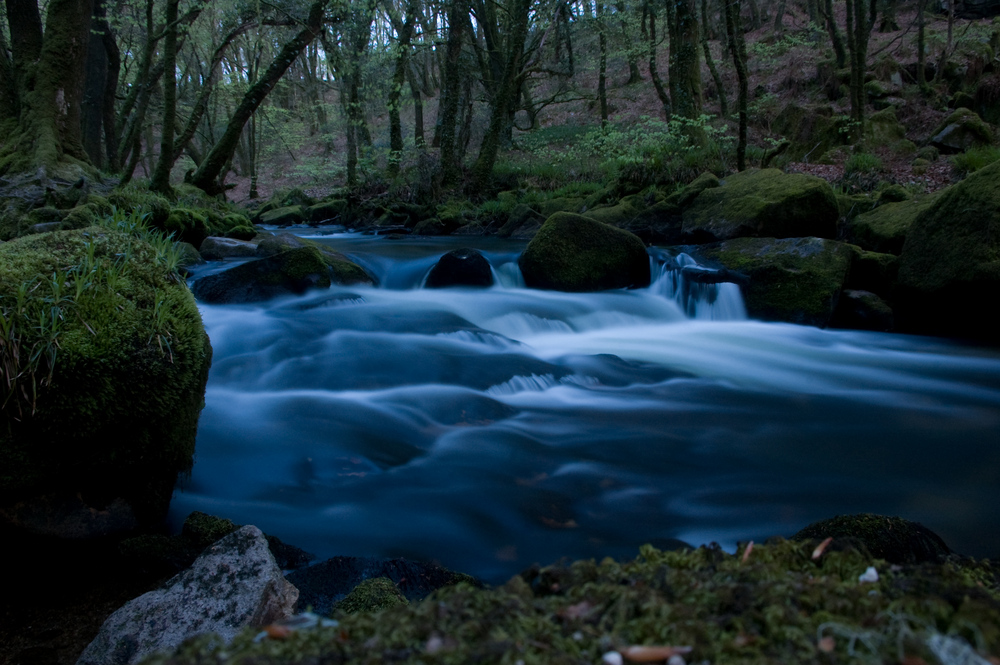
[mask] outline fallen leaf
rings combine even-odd
[[[818,560],[823,554],[827,548],[833,540],[833,537],[828,537],[819,544],[814,550],[811,556],[812,560]]]
[[[686,646],[682,647],[668,646],[631,646],[623,649],[619,649],[619,653],[627,660],[631,662],[651,662],[664,661],[675,655],[680,655],[689,653],[693,648]]]
[[[821,638],[818,642],[817,647],[821,652],[826,653],[832,653],[835,648],[835,639],[831,636]]]
[[[747,545],[742,556],[741,563],[746,563],[752,551],[755,543],[751,540]]]

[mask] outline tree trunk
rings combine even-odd
[[[418,150],[422,150],[426,148],[424,132],[423,106],[421,96],[421,89],[411,68],[409,68],[407,76],[413,102],[414,106],[414,142]]]
[[[657,53],[656,13],[652,7],[648,7],[649,35],[649,57],[648,66],[652,82],[657,95],[662,105],[664,114],[664,119],[669,121],[671,114],[671,106],[669,96],[658,73],[657,62]]]
[[[709,25],[707,8],[709,0],[701,0],[701,10],[702,20],[701,41],[706,63],[709,69],[718,93],[720,105],[720,113],[723,118],[728,117],[728,99],[722,79],[712,57],[708,42],[707,34]]]
[[[19,90],[20,111],[18,128],[0,153],[0,172],[33,170],[38,167],[57,170],[69,167],[73,175],[93,172],[81,139],[81,106],[85,77],[86,52],[93,9],[93,0],[53,0],[49,2],[43,38],[40,28],[39,14],[33,0],[7,0],[8,19],[12,36],[12,59]]]
[[[823,13],[823,17],[834,49],[837,66],[839,68],[844,68],[847,63],[847,55],[842,37],[840,33],[834,16],[832,0],[818,0]]]
[[[396,46],[398,50],[387,104],[390,122],[390,151],[388,167],[388,174],[392,177],[398,175],[404,145],[399,110],[402,91],[408,69],[409,55],[411,38],[415,22],[416,6],[415,0],[409,0],[402,25],[397,28],[398,38]]]
[[[917,43],[917,82],[922,91],[925,91],[927,87],[926,72],[926,50],[925,27],[925,8],[926,0],[918,0],[917,7],[917,24],[918,28]]]
[[[327,0],[317,0],[310,8],[306,25],[295,37],[285,44],[281,51],[258,82],[248,90],[230,120],[222,137],[215,145],[192,177],[190,182],[212,195],[223,193],[224,189],[221,181],[224,177],[223,168],[232,155],[244,126],[251,116],[299,54],[316,36],[321,28],[323,15]]]
[[[699,38],[698,24],[695,13],[694,0],[672,0],[670,4],[673,10],[668,13],[668,23],[670,38],[669,81],[670,94],[674,114],[687,118],[694,119],[700,116],[702,109],[700,66],[698,54]]]
[[[150,189],[169,195],[173,193],[170,183],[170,174],[173,163],[176,114],[176,68],[177,46],[177,23],[179,0],[167,0],[165,11],[166,32],[164,40],[164,62],[163,115],[159,157],[150,184]]]
[[[7,121],[17,121],[19,109],[17,84],[13,64],[8,53],[9,49],[2,29],[0,29],[0,123]]]
[[[439,137],[441,168],[444,185],[450,185],[457,182],[460,172],[460,165],[456,158],[456,139],[462,75],[460,63],[464,29],[468,21],[469,5],[468,0],[455,0],[451,7],[448,19],[448,33],[445,57],[444,87],[440,104],[438,139]]]
[[[595,17],[598,23],[599,45],[599,63],[598,96],[602,127],[607,127],[609,115],[606,91],[607,47],[606,33],[604,22],[604,6],[599,0],[596,4]]]
[[[512,5],[512,18],[513,24],[507,39],[507,52],[499,88],[492,101],[490,123],[483,140],[473,173],[475,190],[480,191],[485,187],[493,168],[499,148],[501,136],[510,123],[510,117],[515,108],[515,103],[521,82],[521,67],[528,27],[530,9],[532,0],[516,0]]]
[[[747,109],[748,93],[748,81],[746,48],[740,12],[740,0],[726,0],[724,5],[725,11],[726,27],[730,50],[733,54],[735,67],[739,84],[738,104],[739,120],[739,135],[737,147],[737,167],[738,171],[746,170],[746,158],[748,115]]]

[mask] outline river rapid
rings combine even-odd
[[[654,255],[654,282],[648,289],[579,294],[524,289],[515,261],[524,244],[487,239],[392,239],[344,234],[322,238],[379,276],[380,287],[339,287],[253,305],[199,305],[214,351],[192,474],[176,491],[170,514],[176,526],[194,509],[250,524],[321,556],[366,555],[423,558],[496,583],[536,562],[544,565],[565,557],[634,557],[640,544],[719,543],[731,550],[737,541],[791,534],[812,521],[854,511],[892,514],[923,522],[960,553],[1000,557],[1000,352],[929,338],[748,321],[736,285],[685,284]],[[422,278],[444,252],[470,244],[484,251],[500,284],[489,289],[422,289]]]

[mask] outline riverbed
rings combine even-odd
[[[747,319],[736,284],[689,284],[654,255],[652,286],[639,290],[573,294],[524,289],[515,261],[524,245],[491,239],[401,239],[341,234],[321,238],[379,276],[379,287],[337,287],[253,305],[199,305],[214,351],[193,471],[176,492],[170,511],[175,526],[193,509],[248,523],[323,557],[344,554],[428,559],[496,583],[536,562],[547,565],[562,557],[633,557],[642,543],[670,546],[716,542],[731,550],[738,541],[791,534],[812,521],[843,513],[877,512],[918,520],[938,533],[958,552],[1000,557],[1000,352],[945,340],[883,333],[827,330]],[[422,289],[423,277],[443,253],[460,246],[477,246],[491,262],[497,284],[489,289]]]

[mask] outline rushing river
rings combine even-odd
[[[256,305],[200,306],[215,351],[192,475],[176,494],[170,511],[176,523],[194,509],[252,524],[317,554],[401,556],[435,561],[495,582],[535,563],[548,564],[562,557],[633,557],[642,543],[721,543],[791,534],[809,522],[842,513],[879,512],[922,521],[961,553],[1000,557],[1000,353],[927,338],[748,321],[736,285],[683,287],[676,271],[664,271],[654,259],[654,284],[644,290],[573,294],[524,289],[515,262],[522,245],[470,239],[489,258],[500,284],[488,290],[420,288],[421,280],[440,255],[463,244],[459,239],[398,240],[344,235],[324,240],[379,275],[381,288],[341,287]]]

